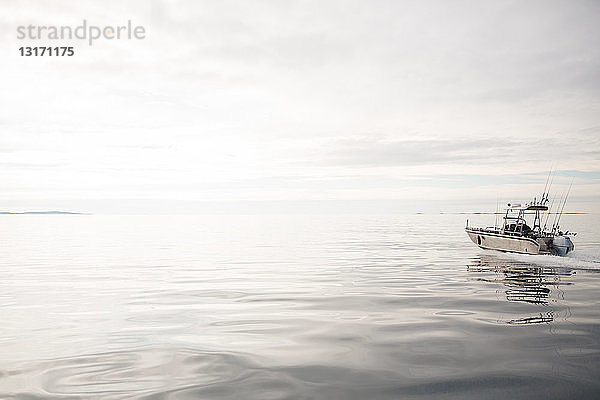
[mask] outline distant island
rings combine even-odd
[[[0,211],[1,216],[2,215],[25,215],[29,214],[40,215],[50,215],[61,214],[78,215],[82,215],[86,213],[74,212],[62,211],[58,211],[52,210],[54,211],[32,211],[18,212]]]
[[[445,214],[466,215],[503,215],[506,213],[504,212],[440,212],[440,214]],[[582,215],[589,214],[586,212],[564,212],[561,214],[568,215]],[[560,214],[557,212],[550,212],[547,214]],[[534,213],[528,212],[524,213],[529,215]],[[421,213],[416,213],[419,214],[423,214]]]

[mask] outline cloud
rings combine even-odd
[[[453,162],[470,162],[488,158],[491,152],[497,152],[500,157],[507,151],[519,145],[519,143],[508,141],[504,141],[477,139],[465,139],[407,140],[399,140],[399,141],[363,138],[351,140],[345,139],[338,141],[329,155],[328,161],[333,164],[373,166],[387,166],[424,165]]]
[[[137,1],[106,4],[83,0],[76,3],[57,0],[38,4],[15,2],[3,4],[0,28],[7,39],[0,46],[8,55],[0,65],[0,82],[6,95],[1,97],[0,166],[7,171],[0,185],[17,193],[25,187],[33,197],[43,197],[35,188],[53,186],[55,196],[87,197],[90,187],[109,198],[170,193],[195,198],[297,198],[321,196],[387,198],[420,185],[432,188],[430,192],[414,191],[412,198],[454,187],[463,190],[481,186],[487,180],[504,186],[515,180],[528,185],[555,163],[559,169],[595,173],[600,167],[600,3],[551,1],[458,1],[299,1]],[[16,54],[15,26],[23,24],[79,24],[84,17],[93,24],[115,24],[129,19],[146,27],[147,37],[144,41],[103,42],[91,47],[77,43],[77,57],[67,60],[25,59]],[[598,189],[597,178],[585,178],[591,192]]]
[[[539,161],[546,163],[558,160],[565,165],[569,162],[596,161],[600,159],[600,140],[593,138],[577,138],[567,135],[550,135],[544,139],[526,138],[521,139],[489,137],[485,138],[413,139],[393,140],[375,137],[366,137],[351,139],[339,139],[322,152],[325,162],[332,165],[349,165],[370,167],[381,166],[416,166],[439,165],[471,165],[480,170],[491,168],[502,170],[502,165],[507,163],[521,165]],[[589,145],[584,148],[582,141]]]

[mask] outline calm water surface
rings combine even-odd
[[[600,215],[567,215],[562,223],[580,232],[575,239],[577,250],[569,257],[512,255],[477,249],[463,232],[464,215],[326,216],[186,216],[0,215],[0,399],[351,399],[600,398]],[[472,223],[489,224],[491,216],[470,216]]]

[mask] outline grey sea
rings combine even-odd
[[[0,215],[0,398],[5,399],[569,399],[600,399],[600,215],[563,215],[562,224],[578,232],[575,251],[567,257],[515,255],[477,249],[462,230],[468,217],[472,224],[493,224],[494,215],[280,215],[222,216]]]

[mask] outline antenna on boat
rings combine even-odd
[[[574,179],[574,177],[572,177],[569,187],[564,200],[563,204],[556,223],[556,229],[558,229],[560,220],[563,214],[564,208],[566,204],[568,196],[569,196],[572,186]]]

